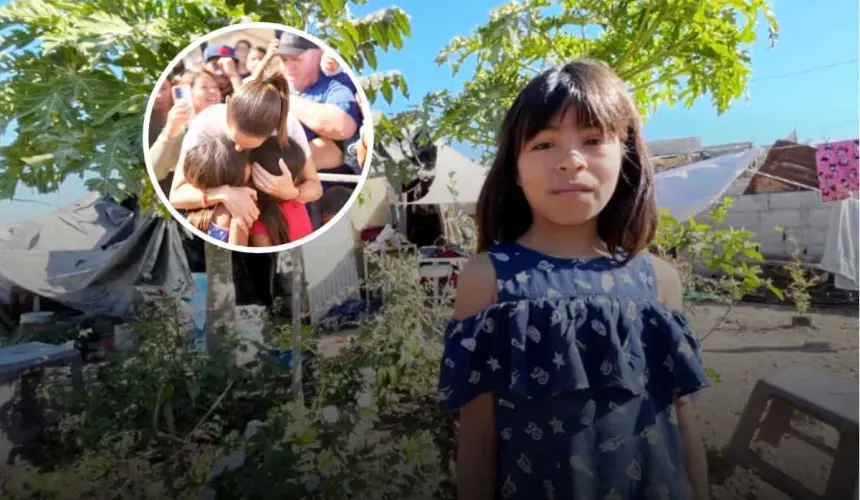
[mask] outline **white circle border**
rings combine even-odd
[[[233,252],[260,254],[268,254],[290,250],[311,242],[339,223],[357,201],[368,177],[373,155],[374,137],[374,129],[369,101],[365,92],[353,70],[342,58],[339,53],[318,38],[304,31],[281,24],[264,22],[244,22],[218,29],[193,41],[172,60],[159,77],[149,98],[144,115],[142,135],[142,144],[146,169],[156,195],[175,220],[196,236],[211,244]],[[363,120],[359,127],[359,132],[365,124],[365,120],[370,119],[370,126],[365,128],[368,132],[367,143],[367,154],[360,174],[360,178],[346,204],[330,221],[303,238],[282,245],[269,247],[255,247],[234,245],[220,241],[194,227],[169,201],[169,194],[164,193],[161,189],[150,158],[148,143],[148,131],[155,99],[161,87],[176,64],[194,50],[198,49],[201,43],[227,33],[254,28],[288,32],[306,38],[334,56],[335,60],[351,79],[355,85],[361,101]]]

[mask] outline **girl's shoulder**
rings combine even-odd
[[[663,259],[652,254],[647,254],[646,257],[649,260],[657,286],[658,298],[665,306],[671,309],[680,310],[683,306],[683,287],[679,272],[675,266]]]
[[[463,319],[476,314],[490,306],[496,301],[495,270],[488,252],[483,252],[472,257],[462,268],[457,277],[457,291],[454,310],[454,318]]]

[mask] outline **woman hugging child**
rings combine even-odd
[[[285,175],[288,171],[294,182],[300,182],[302,170],[305,164],[305,156],[301,147],[292,144],[281,149],[276,136],[269,138],[259,147],[253,150],[236,151],[235,144],[223,134],[199,144],[188,151],[185,160],[185,175],[188,182],[202,190],[212,189],[219,186],[252,187],[251,178],[252,165],[257,164],[272,175]],[[283,202],[258,189],[256,197],[260,215],[251,228],[249,235],[222,203],[210,207],[188,211],[185,216],[195,228],[222,242],[244,246],[278,246],[305,237],[313,231],[304,205],[293,200]]]

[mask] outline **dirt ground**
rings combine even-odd
[[[792,308],[758,305],[745,305],[736,308],[713,334],[703,340],[703,356],[705,364],[719,374],[720,381],[702,393],[697,401],[707,444],[717,450],[723,450],[728,443],[748,398],[757,380],[773,372],[796,365],[853,380],[856,386],[858,379],[858,307],[846,307],[819,309],[812,312],[812,327],[791,327]],[[765,459],[818,493],[823,493],[832,460],[822,452],[792,437],[784,437],[776,450],[764,444],[753,445]],[[724,485],[714,485],[712,492],[715,500],[726,500],[740,498],[765,500],[789,498],[744,469],[738,469]],[[724,311],[722,306],[698,306],[691,316],[691,321],[698,332],[707,333]],[[824,441],[831,446],[836,446],[837,436],[834,429],[807,419],[793,422],[795,427]],[[803,348],[806,342],[829,343],[830,349]]]
[[[858,382],[858,310],[856,305],[815,309],[809,315],[812,319],[812,327],[792,327],[793,308],[754,304],[747,304],[736,307],[703,342],[704,364],[719,374],[720,381],[701,393],[697,400],[697,409],[704,424],[702,428],[707,445],[712,451],[711,461],[721,462],[721,451],[727,446],[749,396],[757,380],[781,369],[798,365]],[[832,459],[809,445],[789,436],[783,438],[776,450],[761,442],[752,445],[767,461],[797,479],[817,493],[823,493]],[[713,484],[712,489],[713,500],[786,500],[790,498],[763,481],[750,471],[738,468],[724,484]],[[697,305],[690,313],[690,319],[696,331],[704,336],[725,312],[725,307],[718,305]],[[807,419],[793,422],[795,427],[835,447],[838,436],[834,429]],[[333,355],[347,342],[352,332],[344,332],[326,339],[322,347],[323,355]],[[828,343],[830,348],[822,348],[822,343]]]

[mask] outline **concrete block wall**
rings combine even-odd
[[[771,259],[789,259],[794,249],[793,245],[784,239],[782,234],[775,231],[775,227],[779,226],[791,231],[800,249],[805,252],[805,261],[815,263],[820,262],[825,246],[829,225],[832,204],[821,202],[817,191],[804,191],[802,192],[772,193],[751,195],[735,195],[733,205],[721,226],[747,229],[756,234],[756,239],[761,245],[761,251],[764,256]],[[730,188],[727,196],[738,192]]]

